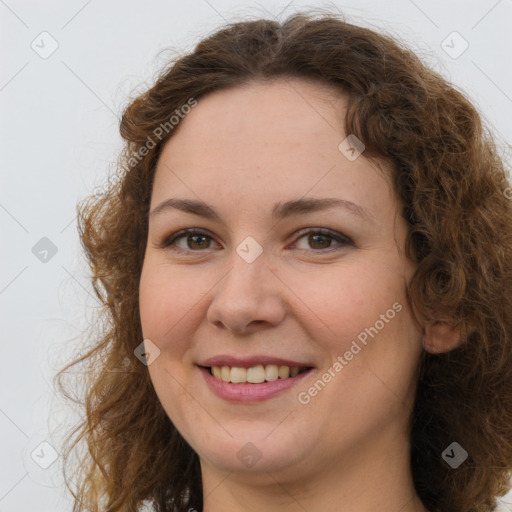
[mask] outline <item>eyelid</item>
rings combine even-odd
[[[200,228],[186,228],[173,233],[164,239],[162,243],[158,245],[159,248],[164,249],[169,249],[170,245],[180,238],[181,238],[187,235],[205,235],[211,239],[215,241],[215,238],[208,230]],[[181,249],[181,251],[188,252],[203,252],[205,251],[195,250],[197,251],[182,249],[176,246],[175,249],[178,253]]]
[[[345,245],[354,245],[354,242],[347,236],[339,232],[332,230],[328,228],[323,228],[319,227],[315,228],[305,228],[299,231],[294,234],[294,244],[302,237],[308,234],[319,234],[326,235],[339,242]],[[329,248],[321,250],[317,250],[311,249],[312,251],[317,252],[328,251],[329,249],[333,250],[336,248]]]
[[[328,236],[343,246],[353,246],[354,244],[351,238],[343,234],[328,228],[314,227],[308,227],[300,230],[293,234],[294,240],[291,244],[296,244],[298,240],[309,234],[319,234]],[[186,228],[173,233],[164,239],[162,243],[157,246],[161,249],[169,249],[172,243],[179,239],[188,235],[205,235],[216,243],[215,238],[207,229],[197,228]],[[322,249],[297,249],[303,251],[310,251],[319,253],[323,253],[340,249],[339,245]],[[185,249],[175,246],[172,250],[176,252],[195,253],[206,252],[202,250]]]

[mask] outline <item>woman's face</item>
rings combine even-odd
[[[407,229],[386,175],[357,151],[363,148],[347,144],[342,125],[347,100],[326,86],[304,80],[282,80],[219,91],[200,99],[165,146],[158,163],[151,202],[148,239],[140,285],[140,316],[150,358],[148,369],[157,394],[169,418],[200,457],[203,469],[305,476],[360,463],[408,442],[407,425],[415,390],[415,373],[421,350],[421,333],[414,327],[404,289],[414,270],[403,251]],[[193,233],[170,236],[184,229],[194,229]]]

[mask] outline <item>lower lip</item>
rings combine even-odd
[[[283,392],[289,389],[311,373],[311,369],[299,374],[294,377],[256,384],[246,383],[231,383],[225,382],[211,375],[208,368],[200,367],[200,370],[212,392],[219,397],[230,402],[241,403],[264,401],[274,397]]]

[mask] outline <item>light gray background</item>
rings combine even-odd
[[[185,4],[172,1],[95,0],[49,1],[0,0],[0,34],[3,60],[0,72],[1,181],[0,196],[1,247],[0,306],[3,333],[0,384],[0,512],[50,511],[71,510],[71,501],[63,486],[59,456],[47,470],[37,465],[52,462],[52,447],[58,452],[63,433],[77,421],[52,390],[52,377],[77,348],[76,338],[99,306],[92,294],[76,231],[75,204],[80,198],[106,182],[122,143],[118,131],[118,115],[129,98],[149,84],[155,72],[175,53],[159,51],[169,48],[188,51],[202,37],[226,21],[233,21],[245,15],[283,17],[303,7],[339,8],[355,23],[374,25],[402,38],[432,65],[467,92],[503,140],[512,141],[512,38],[511,34],[512,0],[433,0],[374,0],[322,3],[262,1],[239,4],[229,0],[192,0]],[[455,60],[440,45],[455,30],[470,44],[467,50]],[[46,236],[57,248],[57,254],[36,257],[31,248]],[[460,51],[462,41],[451,36],[446,43]],[[58,42],[58,48],[51,56],[44,55]]]

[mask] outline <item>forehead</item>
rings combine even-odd
[[[325,137],[327,131],[340,134],[343,130],[346,102],[346,97],[330,85],[318,82],[287,78],[282,78],[266,82],[254,82],[213,92],[201,98],[196,106],[181,123],[178,131],[184,139],[192,136],[209,145],[222,139],[226,142],[226,135],[234,143],[242,139],[245,144],[248,138],[253,138],[255,144],[262,142],[277,144],[296,141],[299,137],[318,138]]]
[[[210,195],[215,191],[217,197],[233,198],[232,194],[248,199],[262,192],[276,201],[281,200],[284,193],[295,198],[306,194],[332,196],[332,190],[353,194],[358,187],[365,186],[357,194],[360,201],[369,193],[369,189],[377,183],[382,193],[387,187],[381,171],[363,157],[350,162],[338,147],[347,136],[343,129],[347,98],[332,86],[319,82],[288,78],[249,84],[213,92],[198,100],[198,104],[180,123],[177,130],[164,147],[158,163],[154,189],[155,200],[164,200],[170,191],[178,190],[200,196],[205,194]]]

